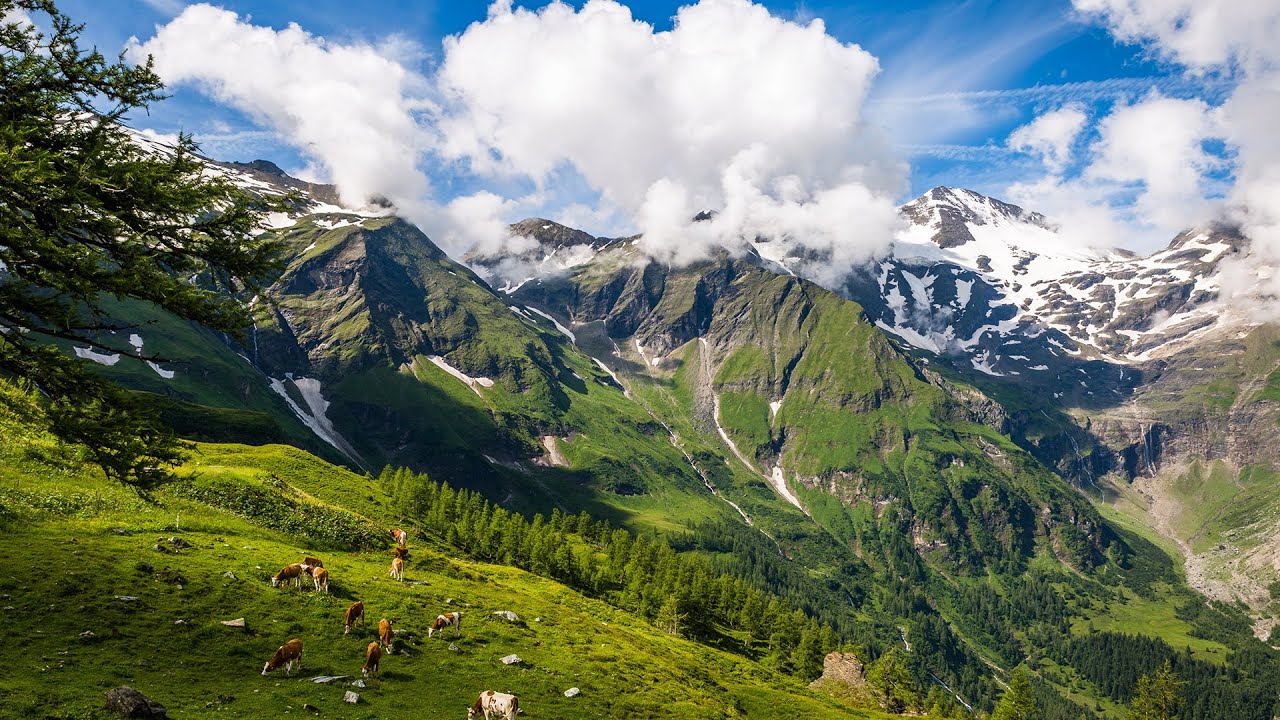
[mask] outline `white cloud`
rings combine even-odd
[[[905,168],[861,117],[866,94],[878,67],[875,58],[857,46],[834,40],[818,20],[802,26],[770,15],[765,8],[743,0],[706,0],[680,9],[671,31],[657,32],[613,0],[590,0],[579,10],[558,2],[534,12],[494,2],[487,18],[447,41],[438,80],[446,108],[441,120],[441,152],[490,177],[528,177],[541,186],[568,165],[611,204],[629,212],[646,235],[642,246],[662,261],[681,263],[704,256],[712,246],[766,235],[830,252],[837,267],[886,248],[891,236],[893,198],[904,188]],[[692,224],[692,216],[704,208],[721,211],[715,222]]]
[[[1274,119],[1280,116],[1280,42],[1280,5],[1272,0],[1073,0],[1076,7],[1101,19],[1116,37],[1124,41],[1144,43],[1162,57],[1184,65],[1190,72],[1225,75],[1239,82],[1227,100],[1211,111],[1220,135],[1234,155],[1234,183],[1226,199],[1228,219],[1237,222],[1252,241],[1250,255],[1242,260],[1237,275],[1253,277],[1260,285],[1247,291],[1259,291],[1273,299],[1280,296],[1280,273],[1273,271],[1280,262],[1280,142],[1274,130]],[[1186,165],[1195,166],[1200,148],[1183,146],[1169,148]],[[1275,302],[1269,311],[1274,318]]]
[[[1010,148],[1039,156],[1051,173],[1060,174],[1070,160],[1072,148],[1084,127],[1087,117],[1082,108],[1076,105],[1071,105],[1043,114],[1030,123],[1018,128],[1011,133],[1007,143]]]
[[[143,44],[132,39],[127,52],[136,62],[152,54],[157,72],[168,84],[195,83],[215,99],[244,111],[301,149],[326,176],[336,180],[345,201],[359,206],[375,196],[385,197],[403,208],[414,208],[428,194],[429,186],[417,164],[429,143],[413,114],[424,107],[424,81],[379,49],[363,44],[342,45],[311,35],[293,23],[281,30],[251,25],[229,11],[202,4],[190,6]]]

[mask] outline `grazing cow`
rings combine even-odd
[[[308,556],[302,561],[302,564],[306,565],[312,568],[322,568],[324,567],[323,563],[320,559]]]
[[[390,574],[391,577],[400,581],[403,581],[404,567],[404,559],[397,557],[393,559]]]
[[[429,630],[429,638],[433,636],[436,631],[440,631],[450,626],[454,627],[456,631],[456,636],[460,637],[460,621],[462,616],[462,612],[448,612],[450,613],[441,614],[437,616]]]
[[[329,589],[329,575],[327,570],[322,567],[317,567],[311,569],[311,575],[317,592],[322,591],[327,594]]]
[[[406,547],[402,547],[398,546],[393,549],[393,555],[394,557],[403,559],[407,561],[409,558],[409,551]]]
[[[300,578],[304,570],[302,563],[294,563],[283,568],[274,576],[271,579],[273,587],[279,587],[281,583],[287,580],[292,580],[295,586],[300,586]]]
[[[408,537],[408,533],[401,529],[398,528],[390,530],[391,535],[396,541],[400,547],[406,547]]]
[[[379,664],[382,654],[382,650],[378,642],[370,642],[367,647],[366,652],[366,659],[362,668],[362,674],[368,678],[371,674],[375,676],[379,675]]]
[[[516,720],[519,710],[518,696],[489,690],[481,693],[468,711],[468,720],[476,720],[482,716],[487,720],[493,717],[501,718],[505,720]]]
[[[290,640],[278,649],[273,656],[265,665],[261,674],[265,676],[283,665],[286,670],[286,674],[290,675],[295,663],[301,670],[301,662],[303,651],[303,645],[301,640],[295,638]]]
[[[379,624],[378,634],[379,640],[382,645],[387,651],[391,650],[393,639],[392,621],[382,617]]]
[[[350,633],[351,628],[355,625],[357,621],[363,621],[364,615],[364,606],[362,601],[356,601],[346,610],[344,618],[344,635]]]

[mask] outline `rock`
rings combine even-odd
[[[365,681],[361,680],[357,680],[350,684],[354,687],[362,688],[366,687]]]
[[[139,598],[135,596],[120,595],[116,595],[114,598],[123,602],[135,602],[139,600]]]
[[[504,665],[509,665],[518,664],[524,661],[516,654],[511,654],[500,659]]]
[[[343,702],[351,704],[356,704],[360,701],[360,696],[356,693],[352,691],[346,691],[343,697]]]
[[[181,538],[177,537],[168,537],[168,542],[175,547],[180,548],[187,548],[191,547],[190,543]]]
[[[564,696],[570,698],[575,697],[581,694],[580,689],[576,687],[572,687],[564,692]]]
[[[128,531],[123,528],[114,528],[110,531],[117,535],[128,535]]]
[[[235,628],[245,629],[247,625],[244,617],[234,619],[221,621],[224,626]]]
[[[223,574],[223,578],[234,581],[238,579],[236,575],[232,571],[228,571]]]
[[[309,703],[305,703],[303,706],[303,709],[311,712],[314,714],[319,715],[321,710],[317,707]]]
[[[188,624],[187,620],[183,619],[176,619],[173,624],[178,625],[186,625]]]
[[[810,684],[811,688],[819,689],[834,690],[838,689],[841,693],[864,690],[867,686],[864,667],[860,660],[855,655],[833,651],[824,657],[824,668],[822,676]]]
[[[455,652],[460,652],[460,648],[455,644],[451,642],[448,646],[448,650]]]
[[[542,618],[540,617],[535,617],[534,620],[535,623],[538,623],[542,622]]]
[[[90,640],[96,637],[96,634],[91,631],[87,630],[79,634],[80,640],[85,641]]]
[[[349,679],[353,676],[342,675],[344,676],[318,676],[312,678],[312,682],[318,684],[328,684]]]
[[[106,708],[127,718],[165,718],[167,714],[167,708],[130,687],[122,686],[109,691],[106,695]]]
[[[518,622],[520,619],[516,613],[508,610],[502,610],[500,611],[495,611],[493,615],[500,617],[510,622]]]
[[[160,552],[165,553],[169,552],[168,548],[158,543],[153,546],[156,551]]]
[[[445,602],[446,605],[452,605],[456,602],[455,598],[450,597],[452,598],[447,598]]]

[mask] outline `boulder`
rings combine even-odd
[[[354,687],[361,688],[366,687],[366,683],[362,680],[357,680],[350,684]]]
[[[360,701],[360,696],[356,693],[352,691],[346,691],[343,697],[343,702],[351,704],[356,704]]]
[[[509,610],[499,610],[492,614],[510,622],[519,622],[520,618],[517,614]]]
[[[221,621],[224,626],[235,628],[245,629],[247,625],[244,617],[234,619]]]
[[[122,686],[109,691],[106,695],[106,705],[107,709],[127,718],[167,718],[167,709],[162,705],[130,687]]]
[[[833,695],[850,697],[863,695],[869,691],[862,662],[854,654],[834,651],[825,656],[823,674],[816,680],[810,684],[811,688],[821,690]]]
[[[223,574],[223,578],[234,581],[238,579],[236,575],[232,571],[228,571]]]
[[[522,659],[518,655],[514,654],[511,654],[500,659],[504,665],[512,665],[521,663]]]
[[[448,650],[455,652],[459,652],[460,650],[459,646],[451,642],[448,646]]]
[[[96,637],[96,635],[93,631],[87,630],[79,634],[79,638],[83,641],[87,641],[92,639]]]
[[[564,692],[564,696],[570,698],[575,697],[581,694],[580,689],[576,687],[572,687]]]
[[[312,678],[312,682],[318,684],[328,684],[349,679],[353,676],[342,675],[344,676],[318,676]]]
[[[190,543],[179,537],[168,537],[168,542],[172,545],[177,548],[187,548],[191,547]]]

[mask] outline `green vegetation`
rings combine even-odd
[[[0,221],[0,373],[33,380],[51,400],[46,417],[49,432],[87,447],[95,462],[114,479],[148,488],[166,478],[166,467],[181,457],[182,445],[156,424],[144,406],[49,341],[60,340],[107,354],[126,352],[124,341],[105,336],[128,327],[116,325],[103,298],[130,298],[225,332],[235,332],[247,325],[248,317],[235,292],[249,290],[275,267],[279,246],[274,240],[251,235],[268,203],[246,196],[225,178],[206,175],[190,136],[181,137],[172,152],[153,154],[140,147],[121,122],[162,98],[162,84],[149,63],[134,66],[79,47],[81,28],[46,0],[1,0],[0,18],[17,9],[33,15],[45,32],[28,23],[5,22],[0,29]]]

